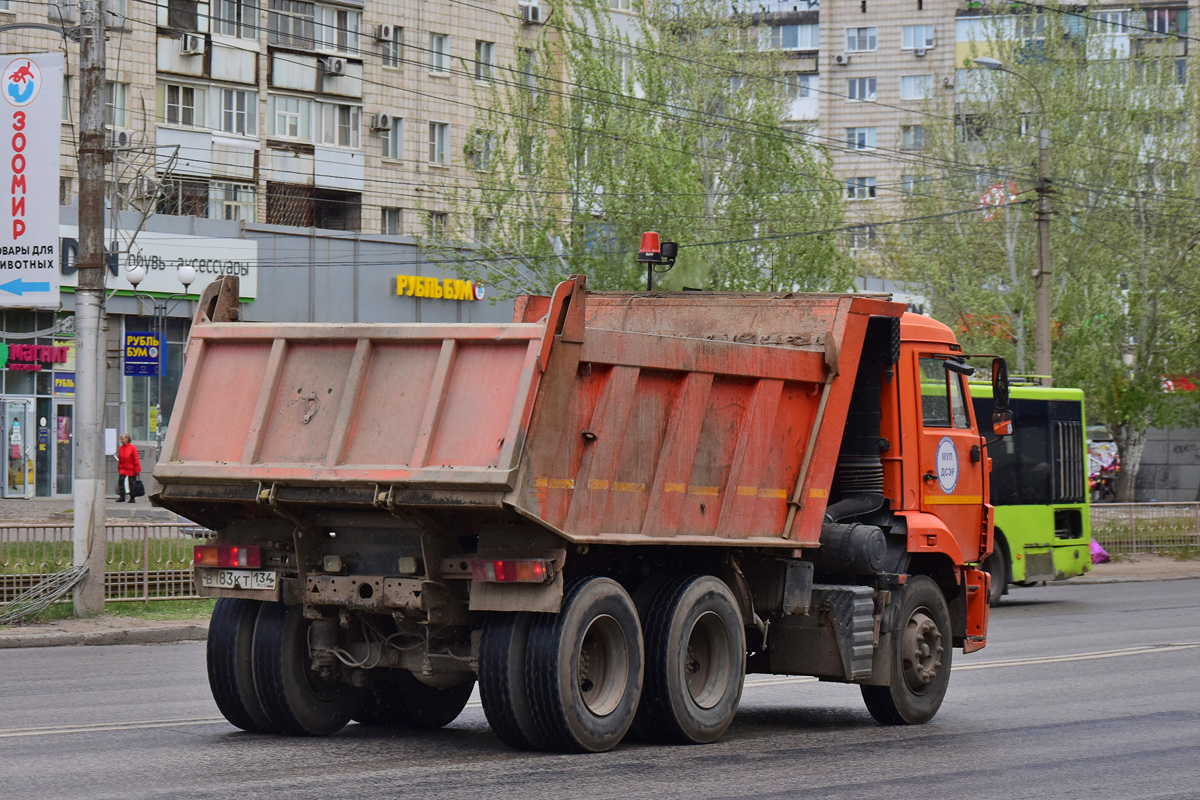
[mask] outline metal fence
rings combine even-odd
[[[1109,553],[1158,553],[1186,548],[1200,548],[1200,503],[1182,503],[1149,503],[1095,504],[1091,506],[1092,535]]]
[[[106,533],[106,560],[105,593],[106,601],[143,601],[151,599],[184,599],[196,597],[192,581],[193,546],[201,541],[206,531],[189,524],[165,523],[108,523]],[[71,524],[35,523],[0,524],[0,604],[8,602],[49,575],[70,568],[73,564],[73,530]]]

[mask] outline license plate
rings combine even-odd
[[[273,591],[276,587],[277,573],[273,571],[243,570],[229,569],[204,569],[198,571],[201,586],[207,588],[227,589],[260,590]]]

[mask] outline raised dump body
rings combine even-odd
[[[246,731],[331,734],[353,719],[368,724],[438,727],[454,720],[478,683],[487,719],[502,740],[516,748],[597,751],[614,747],[634,723],[647,741],[706,742],[719,738],[735,716],[745,672],[800,674],[859,684],[871,715],[888,724],[925,722],[937,712],[948,684],[952,647],[976,651],[986,642],[988,583],[976,564],[992,549],[986,447],[973,415],[965,377],[971,371],[948,328],[878,297],[864,295],[591,293],[574,277],[548,297],[521,298],[508,325],[238,324],[233,279],[208,288],[192,333],[179,397],[155,476],[161,487],[154,500],[215,530],[215,541],[196,547],[196,590],[219,599],[210,628],[208,663],[214,697],[226,718]],[[994,388],[999,410],[1007,393],[999,363]]]
[[[904,307],[867,296],[686,294],[670,296],[591,293],[567,283],[554,301],[523,303],[520,313],[531,321],[502,325],[257,324],[219,323],[195,326],[175,414],[155,476],[163,487],[158,502],[218,529],[254,502],[292,504],[298,516],[330,506],[372,508],[485,506],[537,521],[574,543],[735,543],[776,546],[817,545],[860,350],[870,316],[898,318]]]

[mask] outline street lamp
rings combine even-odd
[[[159,348],[159,364],[156,374],[156,399],[155,403],[156,417],[156,454],[161,451],[164,427],[161,409],[161,393],[162,375],[166,367],[166,322],[169,312],[181,302],[188,299],[187,290],[197,277],[196,269],[185,264],[177,268],[176,277],[185,289],[183,293],[170,295],[162,300],[140,293],[137,288],[147,275],[145,268],[139,265],[126,270],[126,277],[134,289],[135,296],[138,300],[140,314],[142,301],[147,299],[152,302],[154,311],[154,332]]]
[[[978,57],[973,59],[974,64],[990,70],[1004,72],[1023,80],[1033,89],[1039,105],[1041,120],[1041,126],[1038,136],[1038,203],[1036,216],[1038,253],[1038,267],[1035,273],[1036,301],[1035,359],[1035,370],[1042,385],[1050,386],[1051,380],[1051,268],[1049,236],[1050,213],[1049,138],[1046,110],[1043,98],[1037,86],[1023,74],[1007,69],[1000,60],[988,57]]]

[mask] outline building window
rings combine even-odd
[[[849,100],[860,101],[876,101],[876,78],[871,78],[857,78],[849,79],[847,96]]]
[[[402,216],[402,208],[381,208],[381,233],[388,235],[399,235],[401,232]]]
[[[311,141],[311,129],[312,101],[305,98],[277,95],[268,95],[268,135]]]
[[[255,214],[256,193],[254,184],[213,181],[210,186],[209,209],[211,218],[233,221],[254,222]]]
[[[433,164],[446,165],[447,148],[449,135],[449,127],[448,123],[429,122],[429,162]]]
[[[354,55],[359,52],[359,43],[361,20],[361,12],[322,6],[315,6],[314,24],[316,47],[319,49]]]
[[[902,49],[925,49],[934,47],[934,25],[907,25],[902,28]]]
[[[492,42],[477,40],[475,44],[475,77],[476,81],[491,82],[494,76],[495,56],[495,44]]]
[[[428,231],[431,236],[436,237],[444,237],[446,233],[448,225],[448,213],[432,211],[428,215]]]
[[[932,95],[933,79],[932,74],[901,76],[901,99],[911,100],[918,99],[929,99]]]
[[[876,141],[877,127],[853,127],[846,129],[846,143],[849,148],[858,150],[873,149],[876,147]]]
[[[919,149],[923,148],[925,144],[923,126],[921,125],[907,125],[901,127],[901,147],[904,149]]]
[[[160,100],[163,112],[160,116],[168,125],[191,126],[204,126],[205,91],[201,88],[172,84],[160,84]]]
[[[442,34],[430,33],[430,40],[429,51],[430,57],[430,68],[431,72],[440,73],[446,72],[447,59],[448,53],[448,36]]]
[[[1188,10],[1184,8],[1155,8],[1157,9],[1146,9],[1147,21],[1146,27],[1158,34],[1172,34],[1185,35],[1188,31]]]
[[[403,135],[404,127],[402,118],[393,117],[389,128],[382,131],[381,136],[381,155],[385,158],[399,159],[403,157]]]
[[[73,76],[63,76],[63,94],[61,116],[62,122],[71,122],[75,106],[73,99]]]
[[[168,27],[185,31],[198,31],[198,0],[168,0],[167,4],[168,12]]]
[[[401,65],[403,46],[403,37],[404,29],[399,26],[392,26],[392,34],[391,38],[383,42],[382,63],[384,67],[393,68],[397,68]]]
[[[212,7],[213,33],[221,35],[250,39],[258,39],[258,16],[259,0],[214,0]]]
[[[71,23],[75,21],[78,3],[78,0],[50,0],[47,8],[48,16],[48,20],[53,23]],[[6,4],[5,9],[11,10]]]
[[[74,183],[72,178],[68,177],[60,177],[59,182],[59,206],[69,206],[73,204],[74,198]]]
[[[853,177],[846,180],[846,195],[848,199],[872,199],[876,197],[876,177]]]
[[[127,123],[127,104],[128,84],[108,82],[105,85],[105,124],[117,127],[125,127]]]
[[[905,197],[910,197],[922,190],[923,185],[929,182],[931,178],[927,176],[905,175],[901,175],[901,194]]]
[[[868,225],[851,227],[847,230],[849,247],[851,250],[868,249],[874,248],[876,244],[876,226]]]
[[[490,242],[493,226],[493,219],[486,217],[476,217],[474,225],[474,238],[477,243],[486,244]]]
[[[183,180],[163,180],[160,187],[160,198],[158,204],[158,213],[179,216],[190,216],[204,218],[209,217],[209,186],[206,182]]]
[[[877,48],[877,29],[874,27],[862,27],[858,28],[846,28],[846,50],[852,52],[875,51]]]
[[[1096,24],[1095,33],[1099,35],[1116,35],[1129,33],[1128,25],[1130,12],[1126,10],[1115,10],[1111,11],[1095,11],[1094,18]]]
[[[300,0],[268,0],[268,17],[269,43],[307,49],[311,49],[314,41],[314,21],[315,7],[313,3]]]
[[[815,24],[806,24],[804,25],[783,25],[770,27],[769,34],[769,48],[777,50],[819,50],[819,26]]]
[[[626,11],[634,11],[634,5],[638,0],[608,0],[609,8],[613,10]]]
[[[812,75],[799,73],[790,72],[784,74],[785,93],[788,98],[792,100],[809,97],[811,92]]]
[[[317,142],[321,144],[352,148],[360,148],[361,107],[356,105],[347,105],[327,103],[317,103],[318,137]]]
[[[221,89],[222,112],[221,121],[221,131],[251,136],[256,134],[257,110],[257,96],[255,92],[231,89]]]
[[[473,167],[478,171],[487,171],[491,165],[496,143],[496,137],[494,133],[483,130],[476,130],[472,136],[471,154]]]

